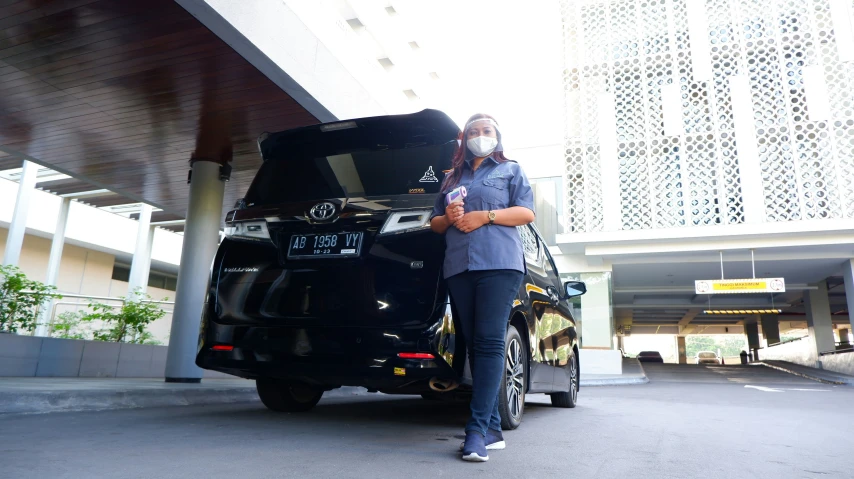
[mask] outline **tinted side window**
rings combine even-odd
[[[519,231],[526,261],[530,264],[540,266],[540,246],[538,238],[530,228],[528,225],[516,227]]]
[[[545,268],[546,272],[549,278],[554,284],[558,289],[559,291],[563,289],[559,275],[559,274],[552,258],[548,250],[544,250],[545,262],[544,260]]]

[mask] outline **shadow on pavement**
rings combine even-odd
[[[428,401],[415,396],[360,395],[344,400],[337,398],[322,400],[312,411],[301,413],[281,413],[269,410],[260,404],[235,404],[228,406],[213,406],[188,409],[176,408],[172,418],[161,416],[154,420],[188,422],[204,424],[225,422],[255,429],[268,433],[281,430],[292,431],[310,427],[316,432],[338,429],[341,436],[346,435],[341,428],[371,429],[384,430],[400,430],[399,426],[436,431],[436,428],[450,428],[461,433],[452,435],[439,434],[440,438],[464,438],[462,431],[469,417],[468,401]],[[537,395],[526,401],[526,416],[530,419],[543,414],[560,413],[566,409],[552,407],[546,395]]]

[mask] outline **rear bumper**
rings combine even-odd
[[[451,366],[453,360],[452,345],[446,344],[440,348],[435,328],[409,329],[395,329],[304,327],[272,326],[268,327],[223,325],[208,321],[202,333],[195,363],[200,367],[246,378],[264,377],[303,382],[326,388],[342,386],[359,386],[390,392],[416,392],[429,390],[428,382],[433,376],[445,380],[457,380],[457,374]],[[397,356],[403,352],[420,352],[433,354],[435,359],[404,359]],[[232,351],[212,350],[215,345],[233,345]],[[445,352],[444,356],[439,354],[439,348]]]

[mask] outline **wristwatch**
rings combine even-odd
[[[496,218],[496,214],[495,212],[490,210],[488,213],[489,225],[493,225]]]

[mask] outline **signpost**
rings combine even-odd
[[[784,278],[755,278],[751,279],[706,280],[699,280],[695,281],[695,290],[696,294],[735,294],[758,293],[781,293],[785,292],[785,282]]]

